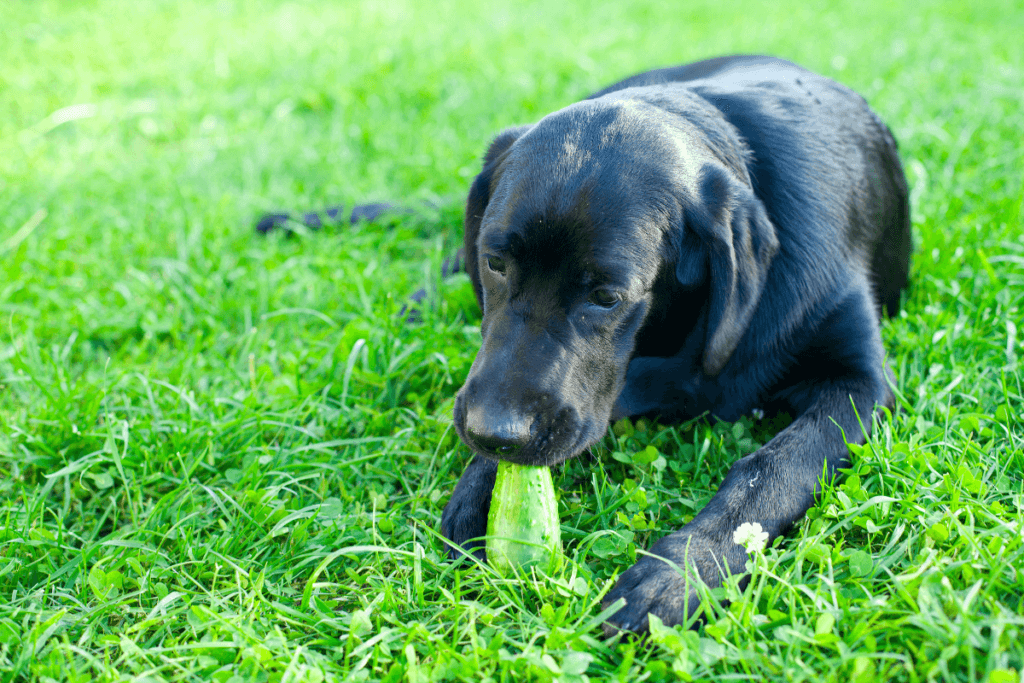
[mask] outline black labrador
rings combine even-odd
[[[894,407],[878,324],[881,313],[896,314],[907,279],[911,247],[907,187],[892,134],[862,98],[848,88],[787,61],[762,56],[733,56],[639,74],[529,125],[505,130],[492,142],[468,196],[465,220],[465,262],[482,311],[482,346],[454,406],[455,428],[475,455],[442,514],[443,536],[480,556],[497,461],[554,466],[582,452],[604,435],[611,419],[651,414],[677,420],[705,413],[728,422],[759,407],[790,412],[795,420],[762,448],[736,462],[712,499],[691,523],[659,540],[619,580],[604,604],[625,598],[625,606],[609,619],[614,628],[643,632],[652,613],[668,624],[682,623],[700,607],[694,579],[719,586],[723,572],[742,573],[747,553],[732,537],[744,522],[758,522],[772,540],[796,523],[813,504],[823,480],[850,462],[845,441],[862,444],[877,406]]]

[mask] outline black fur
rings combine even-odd
[[[374,221],[387,214],[408,212],[389,203],[374,203],[354,206],[351,211],[346,211],[344,206],[332,206],[318,212],[307,212],[298,217],[288,213],[266,213],[257,221],[255,229],[263,234],[277,230],[287,230],[290,234],[289,224],[294,222],[302,224],[306,229],[314,231],[322,228],[325,223],[356,223],[360,221]]]
[[[444,510],[441,529],[448,540],[480,554],[497,459],[552,466],[578,454],[603,436],[611,418],[649,414],[678,419],[707,413],[730,421],[762,405],[787,410],[796,420],[761,449],[736,463],[711,501],[690,524],[656,542],[606,596],[606,605],[625,597],[626,605],[610,619],[611,627],[644,632],[651,612],[668,624],[684,623],[700,604],[692,582],[719,585],[723,570],[743,572],[745,553],[732,539],[740,523],[757,522],[775,539],[807,512],[826,477],[849,462],[844,438],[859,444],[877,406],[893,407],[878,324],[880,312],[896,313],[909,270],[910,239],[906,184],[891,133],[857,93],[791,63],[768,57],[726,57],[634,76],[528,126],[507,130],[495,139],[468,196],[465,226],[465,262],[483,311],[482,346],[455,404],[455,426],[463,441],[477,452]]]

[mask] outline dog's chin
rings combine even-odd
[[[605,433],[611,413],[611,407],[606,411],[602,411],[603,417],[594,416],[585,420],[574,420],[569,424],[563,423],[556,426],[547,425],[541,430],[524,446],[515,452],[499,455],[486,451],[479,447],[467,433],[465,426],[464,394],[460,391],[455,400],[453,412],[453,422],[457,433],[463,443],[475,453],[494,462],[504,461],[523,466],[553,466],[561,464],[585,451],[589,447],[598,441]]]

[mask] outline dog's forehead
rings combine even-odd
[[[546,271],[575,272],[581,277],[621,282],[621,286],[650,285],[667,234],[689,189],[685,185],[687,178],[695,176],[700,160],[676,129],[669,133],[658,125],[663,113],[642,102],[627,100],[578,103],[545,118],[512,146],[491,186],[491,197],[481,224],[481,247],[539,263]]]
[[[587,202],[594,211],[625,211],[642,208],[642,199],[656,189],[669,190],[694,175],[698,165],[699,146],[691,144],[677,129],[668,130],[669,121],[665,112],[642,101],[626,99],[577,103],[546,117],[515,142],[503,163],[503,168],[492,191],[492,199],[500,199],[505,192],[519,200],[546,201],[545,209],[559,213],[569,213],[578,210],[580,202]]]

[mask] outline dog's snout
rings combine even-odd
[[[466,417],[466,432],[475,445],[482,451],[500,458],[513,456],[531,440],[533,419],[525,416],[505,415],[500,419],[489,419],[484,410],[470,409]]]

